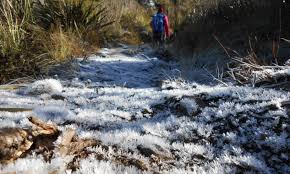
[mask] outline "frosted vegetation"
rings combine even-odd
[[[95,139],[101,142],[98,146],[88,147],[82,151],[85,155],[73,155],[63,156],[56,153],[48,160],[36,152],[29,153],[10,164],[0,166],[1,172],[34,173],[75,173],[90,174],[95,173],[102,174],[125,173],[129,174],[142,173],[249,173],[290,173],[289,159],[290,139],[289,115],[290,103],[290,92],[259,88],[227,86],[209,86],[186,82],[178,77],[177,65],[154,58],[149,57],[141,49],[137,54],[129,56],[125,53],[126,49],[108,50],[104,49],[97,55],[77,62],[80,70],[74,79],[49,79],[37,81],[18,90],[0,90],[0,108],[21,108],[32,109],[25,112],[8,112],[1,109],[0,116],[0,128],[14,127],[25,128],[32,127],[27,117],[33,115],[47,122],[57,123],[59,130],[75,129],[80,139]],[[59,139],[53,143],[58,146],[62,139]]]

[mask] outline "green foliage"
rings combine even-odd
[[[114,23],[107,18],[107,12],[108,14],[107,8],[102,5],[102,1],[98,0],[93,1],[91,0],[55,0],[43,1],[37,0],[34,10],[35,15],[38,18],[37,23],[45,29],[49,29],[54,26],[61,26],[65,30],[70,30],[72,29],[76,31],[80,30],[84,32],[91,30],[96,30],[98,31],[103,28]]]
[[[31,17],[32,1],[30,0],[18,0],[14,1],[10,0],[3,0],[1,3],[0,9],[1,13],[0,18],[1,16],[0,25],[0,46],[1,56],[4,57],[13,54],[18,54],[21,50],[24,44],[25,44],[24,41],[27,36],[27,32],[26,31],[28,27],[29,22],[31,21]]]
[[[63,62],[75,55],[85,54],[88,49],[87,43],[96,44],[91,42],[98,39],[99,32],[105,27],[113,23],[107,16],[108,12],[107,9],[100,0],[49,0],[45,1],[35,0],[1,0],[0,5],[0,83],[5,83],[11,79],[22,77],[36,77],[41,74],[48,72],[51,65]],[[91,36],[97,37],[97,39],[91,39]]]
[[[110,41],[118,41],[126,43],[135,45],[150,40],[150,35],[148,34],[151,30],[149,25],[153,11],[149,8],[141,4],[136,0],[105,0],[104,4],[112,9],[109,15],[111,17],[116,21],[106,32],[106,39]]]
[[[36,70],[35,73],[37,73],[36,62],[37,56],[34,54],[40,49],[33,49],[34,42],[30,42],[32,35],[29,31],[30,24],[32,20],[32,0],[2,0],[0,4],[0,9],[1,13],[0,18],[0,82],[5,82],[10,79],[22,76],[31,70],[32,66]],[[37,44],[36,43],[37,47],[41,45]]]

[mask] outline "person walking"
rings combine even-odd
[[[164,49],[166,38],[167,40],[170,36],[169,27],[169,21],[168,17],[164,12],[164,8],[162,5],[158,5],[158,12],[154,15],[153,16],[151,22],[151,26],[153,34],[153,40],[154,46],[156,46],[159,48],[161,45]]]

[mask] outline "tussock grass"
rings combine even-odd
[[[78,36],[72,31],[64,31],[60,28],[56,28],[51,31],[49,35],[48,40],[49,42],[46,43],[46,52],[47,50],[49,56],[53,58],[56,61],[61,63],[68,59],[73,57],[74,56],[82,55],[84,52],[82,45],[80,42],[81,38]]]
[[[84,55],[88,52],[96,49],[100,43],[102,35],[102,29],[110,25],[114,22],[108,15],[107,7],[103,5],[103,1],[97,0],[93,1],[89,0],[53,0],[49,1],[31,0],[2,0],[0,4],[0,83],[5,83],[12,79],[23,77],[35,78],[39,75],[45,74],[49,72],[50,67],[56,64],[64,62],[74,56]],[[95,45],[90,47],[87,45]]]
[[[143,42],[150,41],[150,24],[151,16],[153,13],[152,9],[144,7],[135,0],[123,0],[119,1],[111,0],[107,0],[105,3],[106,6],[110,7],[111,10],[109,16],[114,19],[115,22],[114,25],[110,26],[106,33],[106,38],[110,41],[119,40],[119,41],[131,44],[139,44]]]
[[[33,21],[32,8],[33,4],[32,0],[3,0],[0,4],[0,9],[1,13],[0,18],[0,82],[4,83],[11,79],[19,77],[28,76],[35,76],[47,67],[47,61],[42,56],[42,44],[33,39],[35,33],[31,30],[34,28],[30,25]]]
[[[30,21],[31,7],[32,2],[30,0],[18,1],[5,0],[1,2],[0,10],[1,12],[0,18],[1,16],[0,27],[0,32],[1,46],[0,44],[1,52],[2,56],[6,56],[10,54],[10,53],[15,54],[19,53],[23,44],[22,40],[27,36],[26,31],[27,25]],[[21,8],[23,5],[24,9]]]
[[[92,0],[58,0],[42,1],[38,0],[36,4],[35,3],[34,13],[38,18],[37,23],[46,29],[52,28],[50,27],[55,26],[61,26],[65,30],[74,30],[81,33],[78,34],[83,34],[83,32],[94,30],[98,31],[114,22],[107,18],[107,7],[103,6],[102,1],[98,0],[90,1]]]

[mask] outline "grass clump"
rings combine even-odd
[[[42,44],[33,39],[34,37],[33,27],[30,25],[33,23],[33,19],[32,10],[33,4],[32,0],[2,0],[0,4],[0,9],[1,13],[0,18],[0,82],[4,83],[14,78],[26,76],[36,76],[44,70],[48,62],[42,59]]]
[[[89,31],[94,30],[99,31],[103,28],[113,23],[113,21],[107,20],[107,8],[102,5],[102,1],[98,0],[93,1],[91,0],[58,0],[42,1],[38,0],[35,6],[34,10],[35,16],[39,16],[38,17],[37,23],[45,29],[49,29],[53,26],[59,25],[62,29],[66,30],[72,30],[83,33]]]
[[[106,33],[106,38],[109,41],[118,41],[127,43],[132,44],[140,44],[144,42],[150,41],[150,26],[149,24],[151,19],[151,15],[154,12],[150,8],[142,5],[135,0],[122,0],[124,1],[107,0],[105,3],[106,6],[110,7],[111,10],[109,16],[113,18],[115,22],[114,24],[110,26]]]
[[[36,19],[36,23],[45,30],[50,30],[49,46],[47,47],[49,54],[57,60],[63,61],[65,59],[73,56],[85,54],[86,52],[95,51],[98,46],[100,42],[102,33],[102,29],[112,24],[115,21],[108,19],[108,12],[107,7],[103,6],[103,1],[97,0],[94,1],[90,0],[59,0],[43,1],[38,0],[35,6],[34,11],[34,15],[39,17],[37,21]]]
[[[1,0],[0,5],[0,83],[6,83],[12,79],[23,77],[30,77],[35,78],[39,75],[48,72],[51,66],[65,61],[73,56],[82,55],[95,50],[100,42],[102,33],[102,29],[112,24],[114,21],[109,18],[107,9],[100,0],[90,1],[92,0],[52,0],[48,1],[34,0]],[[97,45],[89,47],[87,45]]]

